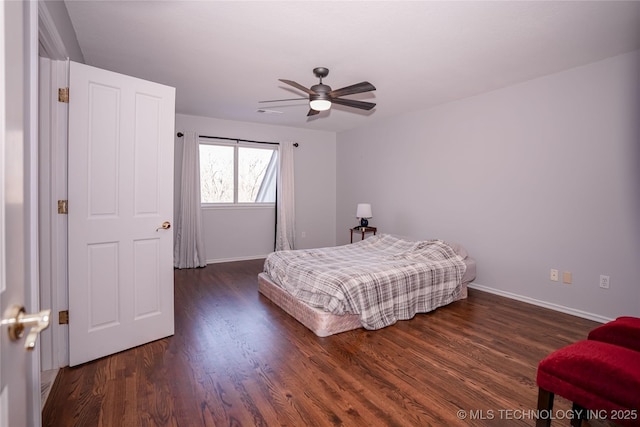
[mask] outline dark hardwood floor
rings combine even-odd
[[[176,335],[74,368],[61,369],[43,412],[43,426],[323,426],[534,425],[537,390],[535,380],[537,363],[552,351],[582,338],[598,323],[470,289],[469,298],[378,331],[356,330],[324,338],[319,338],[257,292],[257,275],[262,269],[263,260],[214,264],[202,269],[175,271]],[[571,404],[557,397],[554,410],[567,411]],[[569,425],[569,420],[554,420],[552,426]]]

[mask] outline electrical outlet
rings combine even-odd
[[[556,269],[551,269],[550,272],[550,280],[553,281],[558,281],[559,279],[559,271]]]
[[[563,283],[566,284],[571,284],[572,282],[572,273],[570,272],[563,272]]]
[[[599,284],[600,288],[609,289],[610,281],[610,277],[606,275],[600,275],[600,280]]]
[[[306,238],[307,236],[306,232],[304,231],[302,231],[301,234],[301,238]]]

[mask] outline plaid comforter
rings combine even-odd
[[[359,314],[363,326],[367,329],[379,329],[393,324],[398,320],[410,319],[417,313],[428,312],[459,299],[462,281],[466,266],[460,257],[444,242],[439,240],[409,241],[390,235],[381,234],[349,245],[315,249],[272,252],[265,261],[264,270],[277,284],[308,305],[336,314]]]

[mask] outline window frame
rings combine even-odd
[[[276,201],[270,202],[238,202],[239,184],[239,148],[250,148],[268,150],[276,153],[276,162],[279,162],[279,144],[268,144],[256,142],[234,141],[215,140],[212,138],[198,138],[198,151],[201,145],[228,146],[233,148],[233,202],[220,202],[208,203],[202,202],[202,195],[200,199],[200,206],[204,209],[209,209],[248,208],[252,209],[257,208],[272,208],[276,206]],[[202,179],[201,170],[200,172],[200,179]],[[277,176],[276,178],[276,186],[277,184]]]

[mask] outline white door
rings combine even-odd
[[[0,316],[5,319],[11,305],[27,305],[27,292],[30,288],[27,273],[33,266],[29,265],[26,255],[29,244],[27,234],[31,228],[29,209],[26,203],[28,196],[25,167],[26,140],[25,103],[28,72],[24,69],[25,59],[24,43],[25,23],[25,3],[6,1],[0,4],[0,117]],[[37,351],[26,352],[24,338],[14,341],[10,340],[7,332],[8,326],[4,324],[0,329],[0,427],[24,426],[39,424],[39,408],[33,408],[31,398],[35,387],[39,394],[39,385],[34,385],[29,373],[38,368]]]
[[[70,365],[73,366],[174,334],[173,277],[173,232],[166,224],[172,224],[173,208],[173,174],[175,89],[162,85],[72,62],[70,69],[68,190],[69,310]]]

